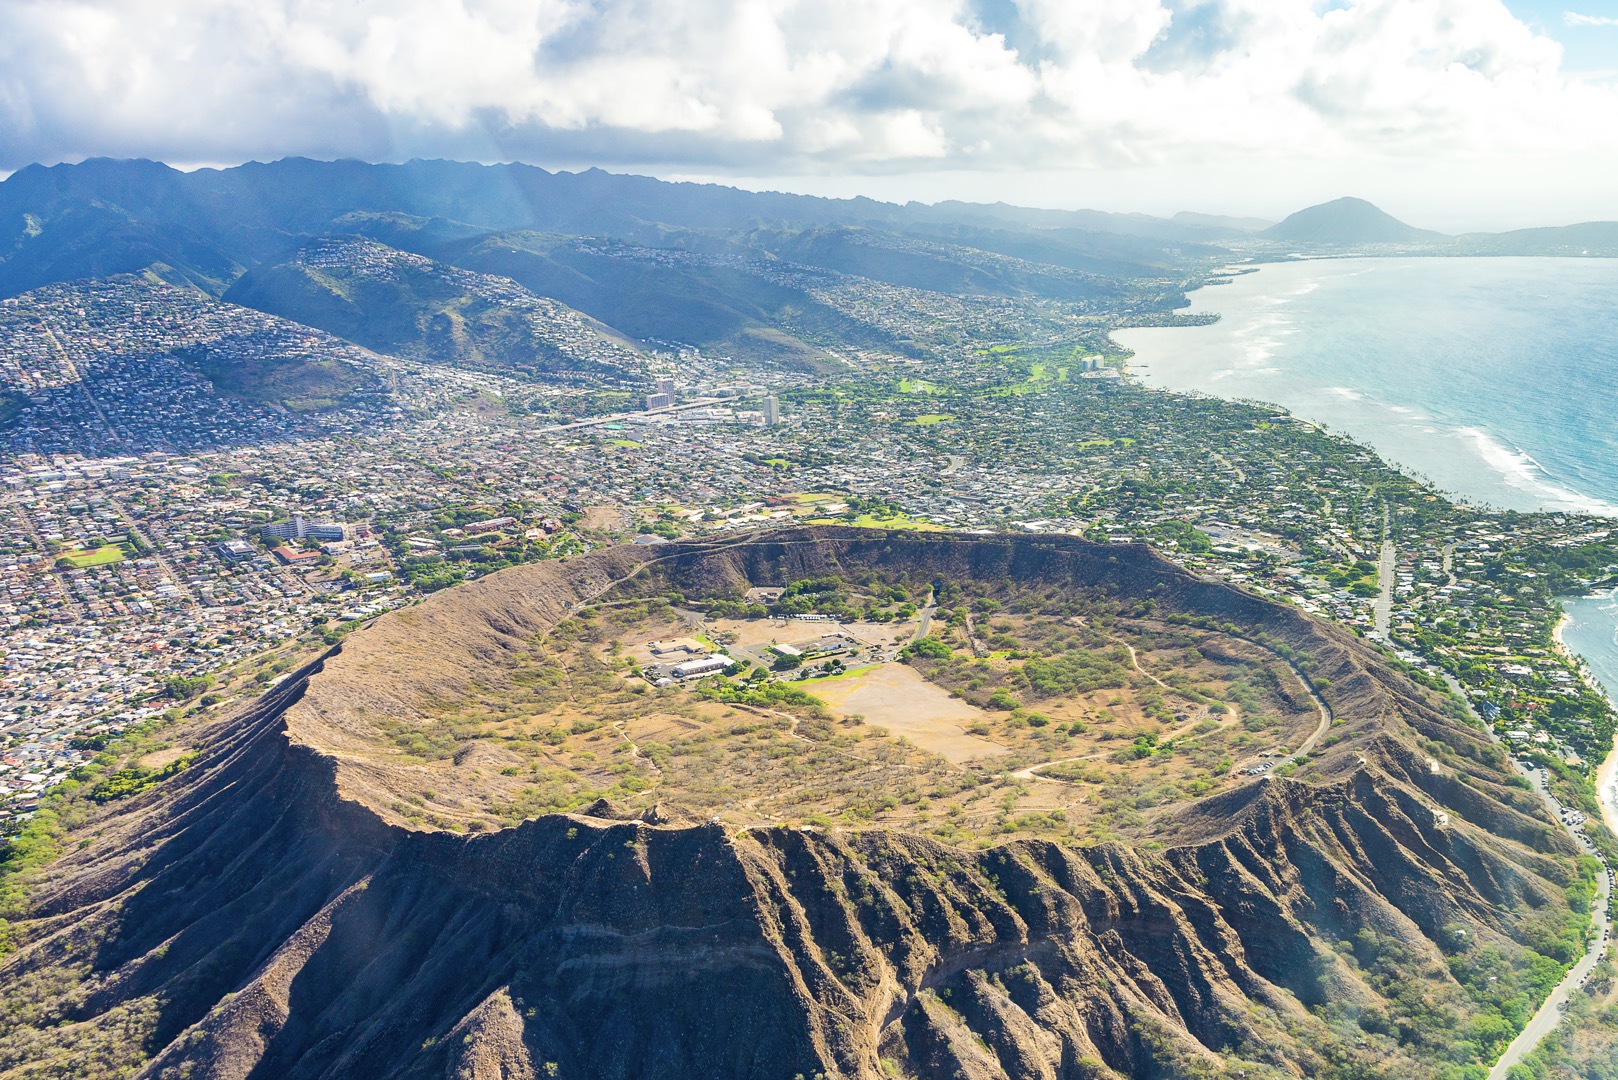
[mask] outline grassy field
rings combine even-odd
[[[909,421],[910,426],[931,426],[952,421],[956,418],[953,414],[923,414]]]
[[[79,569],[116,563],[125,560],[126,554],[123,549],[117,545],[106,545],[93,550],[68,553],[61,556],[75,568]]]
[[[902,513],[891,517],[878,517],[868,513],[859,515],[851,520],[826,517],[809,519],[807,523],[813,525],[850,525],[861,528],[886,529],[901,529],[919,531],[943,531],[944,527],[932,522],[916,519]]]
[[[914,518],[904,514],[899,514],[892,517],[879,517],[869,514],[862,514],[852,520],[851,524],[857,527],[870,528],[904,529],[922,531],[942,531],[943,527],[932,522]]]

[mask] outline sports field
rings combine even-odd
[[[79,569],[121,562],[125,557],[125,552],[117,545],[110,544],[92,550],[67,553],[61,556],[75,568]]]

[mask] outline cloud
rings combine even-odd
[[[209,163],[284,156],[517,158],[762,172],[1108,168],[1304,156],[1314,159],[1567,152],[1618,145],[1618,93],[1562,73],[1560,46],[1517,21],[1498,0],[1106,0],[492,0],[0,0],[0,168],[102,154]]]
[[[1568,26],[1585,27],[1618,27],[1618,17],[1606,16],[1595,16],[1568,11],[1564,13],[1564,20]]]

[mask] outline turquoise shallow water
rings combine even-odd
[[[1272,402],[1373,445],[1385,456],[1465,500],[1508,508],[1580,510],[1618,515],[1618,260],[1505,258],[1317,260],[1265,266],[1228,284],[1193,293],[1193,311],[1219,311],[1222,321],[1207,327],[1127,330],[1114,336],[1136,351],[1137,375],[1148,384]]]
[[[1563,600],[1569,619],[1562,633],[1564,643],[1584,659],[1588,668],[1602,684],[1610,698],[1618,701],[1618,643],[1618,598],[1609,593],[1604,595]]]
[[[1271,265],[1193,295],[1193,311],[1219,311],[1221,322],[1205,327],[1128,330],[1114,336],[1136,352],[1136,375],[1149,385],[1271,402],[1372,445],[1384,456],[1468,502],[1522,510],[1575,510],[1618,516],[1618,260],[1504,258],[1328,260]],[[1604,596],[1566,601],[1571,620],[1563,636],[1618,703],[1618,598]]]

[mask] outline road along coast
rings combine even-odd
[[[1489,1074],[1489,1080],[1504,1080],[1510,1067],[1518,1063],[1558,1026],[1570,997],[1586,979],[1605,953],[1610,943],[1610,917],[1609,910],[1613,868],[1604,864],[1603,871],[1598,877],[1598,893],[1593,911],[1591,944],[1584,958],[1574,965],[1548,996],[1525,1027],[1506,1049]],[[1618,735],[1596,772],[1596,787],[1603,823],[1618,836]],[[1594,678],[1581,658],[1568,647],[1563,632],[1573,619],[1564,613],[1553,633],[1556,648],[1585,671],[1586,678]],[[1560,818],[1560,808],[1549,794],[1544,776],[1537,770],[1523,769],[1524,773],[1555,815]],[[1585,852],[1599,858],[1599,854],[1575,826],[1566,826]]]

